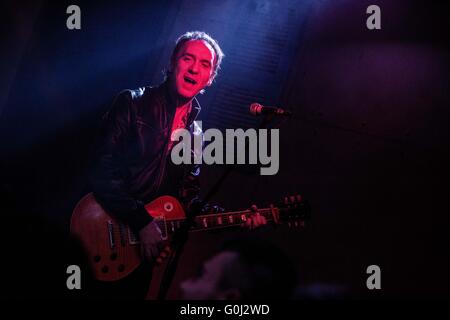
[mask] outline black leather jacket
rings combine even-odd
[[[157,88],[145,87],[134,90],[125,90],[117,96],[111,108],[103,118],[101,134],[97,149],[98,153],[98,159],[90,180],[94,195],[98,202],[109,212],[138,231],[152,220],[146,211],[144,205],[159,196],[165,194],[177,197],[187,209],[193,199],[199,197],[199,179],[200,169],[199,165],[173,165],[170,156],[170,151],[167,146],[170,138],[175,109],[168,93],[168,84],[164,83]],[[199,103],[194,97],[190,114],[187,120],[187,125],[192,135],[202,134],[201,129],[194,120],[200,111]]]

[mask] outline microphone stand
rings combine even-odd
[[[182,254],[185,244],[188,238],[188,233],[193,224],[195,216],[199,214],[204,205],[215,195],[223,183],[235,166],[229,166],[223,173],[210,190],[202,201],[195,203],[188,213],[186,218],[183,222],[179,229],[175,231],[170,244],[171,250],[168,257],[167,266],[164,272],[157,298],[157,300],[164,300],[170,287],[178,265],[179,259]],[[262,121],[257,130],[265,128],[273,118],[275,114],[269,114],[264,116]]]

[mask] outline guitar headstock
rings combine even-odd
[[[311,216],[311,210],[309,202],[300,195],[296,193],[296,195],[285,196],[282,201],[278,207],[280,211],[280,220],[285,223],[287,223],[289,227],[303,227],[306,220],[309,220]]]

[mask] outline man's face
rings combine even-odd
[[[213,49],[205,42],[201,40],[191,40],[183,44],[172,63],[173,79],[175,87],[176,93],[180,96],[187,99],[191,99],[207,86],[211,84],[213,77],[213,66],[215,55]]]
[[[229,295],[231,293],[225,291],[220,288],[220,282],[225,272],[230,272],[230,266],[235,264],[235,262],[238,258],[237,253],[225,251],[216,255],[204,263],[202,272],[198,277],[189,279],[181,283],[181,288],[184,299],[193,300],[204,300],[211,299],[213,300],[230,298]]]

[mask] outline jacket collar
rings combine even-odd
[[[174,106],[171,100],[172,100],[170,96],[169,89],[169,85],[167,80],[166,80],[158,88],[164,98],[166,106],[167,106],[169,112],[173,114],[174,112]],[[196,97],[194,97],[191,102],[191,110],[188,119],[187,123],[187,127],[191,126],[192,124],[197,118],[201,110],[201,107]]]

